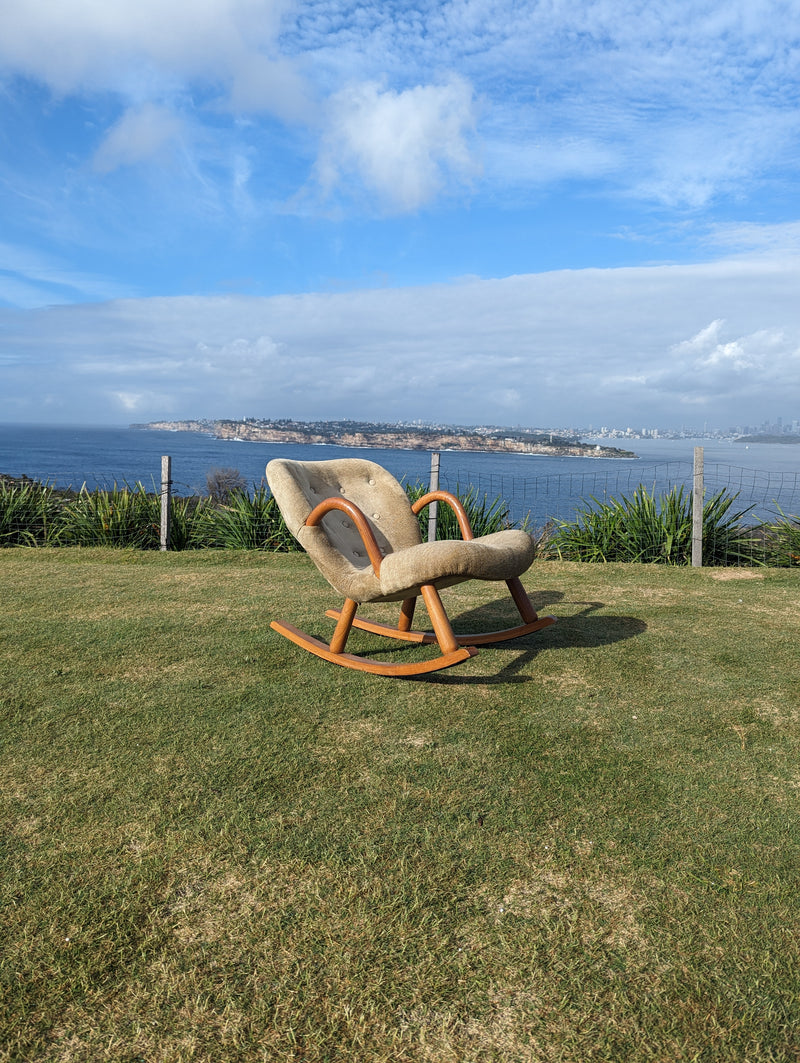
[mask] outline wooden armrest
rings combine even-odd
[[[371,527],[362,511],[352,503],[341,497],[331,497],[322,501],[314,508],[305,521],[306,526],[313,527],[319,525],[323,517],[332,510],[338,510],[344,512],[353,522],[361,537],[376,576],[379,577],[381,564],[383,557]]]
[[[412,504],[413,513],[417,514],[427,505],[434,501],[441,501],[449,505],[456,515],[463,540],[468,541],[474,538],[468,516],[461,502],[455,495],[443,490],[438,490],[426,494]]]

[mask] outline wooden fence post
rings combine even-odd
[[[693,502],[692,509],[692,567],[702,567],[703,561],[703,520],[704,498],[704,447],[694,447],[694,456]]]
[[[161,501],[160,524],[160,548],[163,552],[169,549],[170,535],[170,518],[171,488],[172,484],[171,475],[171,456],[162,456],[161,463]]]
[[[431,452],[431,463],[429,491],[433,492],[439,490],[440,452]],[[438,501],[433,501],[428,508],[428,541],[432,542],[436,541],[437,529],[438,505]]]

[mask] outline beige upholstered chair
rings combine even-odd
[[[448,667],[477,654],[476,646],[522,636],[553,623],[555,617],[538,617],[518,577],[532,565],[535,549],[529,534],[513,528],[474,539],[466,512],[457,498],[444,490],[429,493],[412,505],[403,487],[383,467],[362,458],[307,462],[279,459],[269,462],[266,471],[268,483],[289,528],[333,588],[346,598],[342,610],[329,610],[326,615],[338,621],[329,645],[284,622],[274,621],[271,626],[293,642],[328,661],[377,674],[407,677]],[[455,635],[437,591],[470,579],[506,581],[523,623],[508,630],[482,634]],[[441,654],[431,660],[406,663],[381,662],[343,652],[350,631],[352,627],[414,643],[438,643]],[[422,543],[417,513],[434,499],[449,504],[456,513],[463,539]],[[402,602],[397,627],[356,619],[356,610],[362,602]],[[423,597],[433,628],[433,634],[411,629],[417,597]]]

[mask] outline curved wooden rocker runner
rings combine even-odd
[[[390,676],[413,676],[446,668],[477,655],[479,646],[520,637],[556,622],[553,616],[538,616],[519,578],[532,565],[535,547],[528,533],[513,528],[475,539],[465,509],[456,497],[445,491],[430,492],[412,505],[403,487],[381,466],[363,459],[304,462],[279,459],[267,464],[267,481],[288,526],[333,588],[346,599],[342,608],[325,613],[337,622],[329,645],[284,621],[273,621],[271,627],[301,647],[326,660],[361,671]],[[438,590],[472,579],[505,581],[523,622],[506,630],[477,634],[455,635]],[[351,628],[417,644],[438,644],[440,655],[429,660],[400,663],[383,662],[344,652]],[[449,504],[456,514],[463,539],[422,543],[417,514],[434,500]],[[362,602],[402,602],[397,627],[356,618],[356,611]],[[412,626],[417,598],[423,598],[434,632],[416,631]]]

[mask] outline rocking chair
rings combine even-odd
[[[508,529],[474,539],[467,514],[459,500],[447,491],[433,491],[411,504],[405,490],[389,472],[369,460],[352,459],[306,462],[278,459],[267,464],[267,481],[288,527],[334,589],[346,599],[342,608],[325,613],[337,623],[329,645],[282,621],[273,621],[271,627],[298,645],[321,658],[354,669],[387,676],[412,676],[449,667],[478,654],[477,646],[517,638],[555,623],[554,616],[538,616],[519,578],[533,563],[535,546],[526,531]],[[478,634],[455,635],[439,595],[439,590],[471,579],[505,581],[523,622],[507,630]],[[390,663],[343,652],[351,628],[418,644],[438,643],[441,655],[426,661]],[[432,501],[447,503],[455,512],[463,540],[422,542],[417,514]],[[402,602],[397,627],[355,618],[358,605],[370,602]],[[417,597],[422,596],[433,628],[433,634],[411,628]]]

